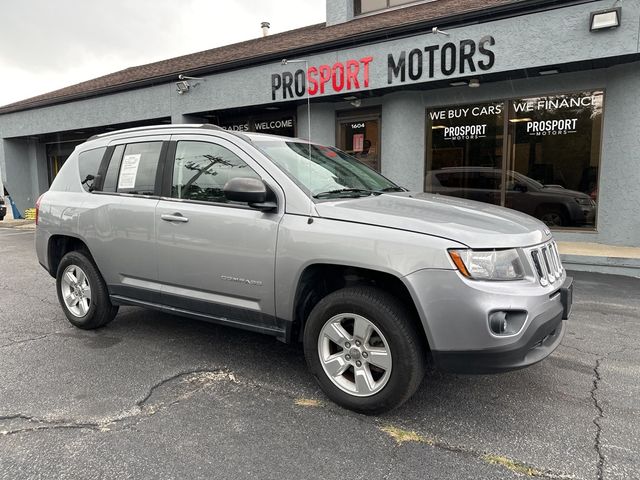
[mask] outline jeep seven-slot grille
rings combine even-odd
[[[562,277],[563,269],[555,241],[550,241],[542,245],[529,250],[532,262],[540,283],[544,286],[553,284]]]

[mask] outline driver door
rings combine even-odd
[[[267,333],[276,331],[274,300],[274,277],[277,231],[284,212],[283,197],[278,186],[246,153],[228,140],[211,136],[182,135],[172,136],[166,163],[162,197],[156,208],[156,217],[158,260],[158,273],[161,284],[163,303],[177,309],[219,321]],[[272,212],[260,212],[243,203],[227,201],[222,190],[226,181],[238,177],[262,178],[278,196],[279,210]]]

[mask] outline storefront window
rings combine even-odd
[[[416,2],[418,0],[354,0],[354,11],[356,15],[358,15],[388,8]]]
[[[503,134],[503,103],[489,103],[455,108],[438,109],[429,112],[430,129],[427,141],[431,151],[430,168],[425,180],[427,191],[436,192],[501,205],[501,181]]]
[[[371,116],[361,116],[349,117],[347,112],[346,117],[339,117],[338,124],[338,148],[353,156],[366,165],[379,172],[380,168],[380,121],[379,114],[375,114]]]
[[[426,191],[498,204],[521,211],[540,219],[553,228],[595,228],[600,160],[603,92],[594,91],[516,99],[501,103],[458,106],[428,111],[429,130],[425,187]],[[495,112],[483,116],[473,114],[487,110],[492,105]]]

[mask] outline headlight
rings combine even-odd
[[[451,249],[449,254],[457,268],[465,277],[480,280],[518,280],[524,278],[524,269],[519,257],[517,250],[513,249],[503,250],[484,250],[458,249]]]

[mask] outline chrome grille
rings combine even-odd
[[[544,244],[529,249],[532,265],[541,285],[545,286],[553,284],[562,278],[564,270],[562,266],[556,243],[552,240]]]

